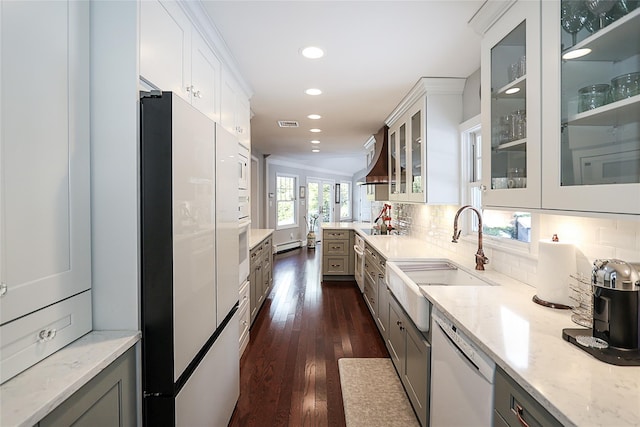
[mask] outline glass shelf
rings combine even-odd
[[[640,8],[637,8],[604,28],[594,33],[570,48],[563,51],[563,55],[572,51],[583,48],[589,48],[593,51],[589,54],[569,61],[618,61],[640,53],[640,40],[637,36],[637,28],[640,27]]]
[[[637,122],[640,117],[640,94],[632,97],[610,103],[592,110],[585,111],[568,117],[567,123],[572,125],[593,126],[599,126],[622,125]]]
[[[504,98],[505,99],[526,99],[526,74],[517,79],[502,87],[493,94],[496,99]],[[507,90],[517,88],[518,92],[506,94]]]
[[[526,151],[526,146],[527,138],[521,139],[500,144],[494,148],[497,151]]]

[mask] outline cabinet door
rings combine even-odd
[[[406,350],[405,349],[405,328],[403,324],[405,320],[404,313],[393,297],[389,299],[389,325],[387,345],[391,358],[401,378],[403,374]]]
[[[221,102],[221,108],[220,123],[225,129],[231,133],[236,134],[236,127],[237,120],[236,116],[237,106],[237,94],[238,92],[235,81],[231,75],[224,69],[222,77]]]
[[[136,360],[134,347],[132,348],[107,367],[99,374],[76,392],[47,416],[39,422],[38,427],[74,426],[78,427],[107,426],[119,426],[124,427],[136,425]]]
[[[191,101],[191,23],[176,1],[149,0],[140,2],[140,77],[163,91],[171,91],[186,100]]]
[[[85,2],[2,2],[1,29],[2,48],[1,75],[1,98],[0,185],[2,189],[0,196],[0,271],[2,286],[0,290],[0,325],[88,289],[91,285],[89,115],[89,4]]]
[[[422,336],[414,326],[407,321],[406,324],[406,358],[404,376],[403,380],[407,393],[418,416],[423,426],[427,425],[429,405],[428,398],[428,390],[430,382],[429,376],[430,350],[430,345]]]
[[[219,122],[220,116],[220,95],[221,65],[219,60],[203,39],[198,32],[194,30],[192,34],[191,57],[191,80],[192,104],[198,109],[214,121]]]
[[[377,315],[377,324],[384,341],[386,342],[388,337],[389,321],[390,314],[389,305],[390,294],[385,282],[382,278],[378,282],[378,286],[377,297],[378,297],[376,313]]]
[[[542,2],[544,32],[541,36],[547,60],[542,63],[545,78],[543,82],[544,108],[542,119],[543,139],[543,165],[549,165],[542,177],[542,208],[551,209],[640,214],[640,60],[640,8],[624,14],[619,5],[604,17],[608,25],[602,31],[592,27],[580,29],[574,38],[561,27],[561,7],[576,6],[576,1]],[[570,58],[581,49],[592,49],[587,55]]]
[[[541,204],[540,144],[541,80],[540,75],[541,59],[540,36],[540,2],[518,1],[511,6],[486,34],[482,42],[481,62],[482,76],[482,86],[483,180],[486,190],[483,199],[483,205],[498,207],[539,208]]]
[[[250,101],[243,96],[239,94],[237,98],[237,132],[240,143],[247,147],[250,147],[251,136],[250,131],[250,120],[251,116],[250,107]]]

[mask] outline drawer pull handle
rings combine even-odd
[[[1,283],[0,286],[0,297],[2,297],[6,295],[8,290],[7,284],[5,283]]]
[[[51,341],[56,335],[56,330],[55,328],[53,329],[44,329],[39,332],[38,337],[40,342],[44,342]]]
[[[522,407],[518,404],[516,402],[515,407],[515,409],[511,408],[515,413],[521,426],[524,427],[529,427],[529,425],[522,417],[524,411]]]

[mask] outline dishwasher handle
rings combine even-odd
[[[362,256],[364,255],[364,251],[361,250],[363,249],[360,249],[357,245],[353,245],[355,246],[353,247],[355,252],[356,253],[360,256]]]

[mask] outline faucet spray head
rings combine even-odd
[[[458,243],[458,240],[460,236],[461,232],[461,230],[458,231],[454,230],[454,233],[452,237],[452,242],[454,243]]]

